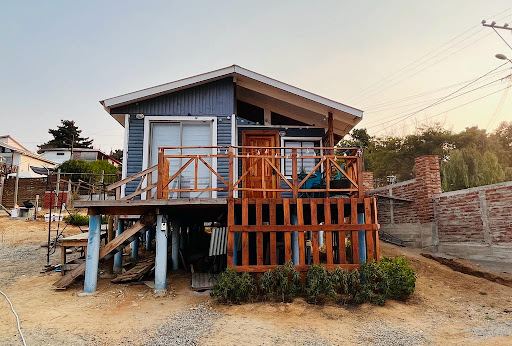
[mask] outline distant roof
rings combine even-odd
[[[2,135],[4,136],[0,136],[0,142],[9,144],[9,140],[15,143],[15,148],[16,146],[23,150],[27,151],[31,151],[22,145],[11,136],[9,135]],[[5,141],[6,139],[7,141],[7,142]]]
[[[73,148],[73,152],[98,152],[102,154],[103,156],[107,157],[111,160],[117,162],[115,163],[121,164],[121,162],[109,155],[102,151],[98,149],[90,148]],[[42,153],[52,151],[70,151],[70,148],[45,148],[38,151]]]
[[[48,159],[43,156],[39,155],[27,150],[23,150],[18,147],[13,146],[3,142],[0,142],[0,147],[4,147],[9,149],[15,152],[17,152],[23,155],[34,158],[39,160],[50,164],[55,165],[56,163]]]
[[[102,100],[100,102],[108,113],[113,108],[162,95],[231,76],[236,78],[237,83],[242,82],[246,88],[247,82],[258,83],[258,85],[281,92],[284,91],[289,95],[294,96],[297,103],[309,102],[316,105],[316,108],[321,110],[324,115],[332,111],[334,119],[345,124],[345,125],[338,127],[338,132],[347,132],[361,120],[363,115],[363,111],[290,85],[249,70],[236,65],[227,67],[198,75],[163,84],[118,96]],[[116,118],[121,124],[121,120]]]

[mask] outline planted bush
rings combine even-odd
[[[350,271],[341,268],[337,268],[330,272],[330,276],[334,291],[335,291],[336,300],[342,304],[353,303],[360,300],[361,284],[361,279],[359,271],[357,269]]]
[[[246,272],[244,273],[239,273],[231,268],[227,268],[221,275],[211,292],[211,296],[217,298],[221,301],[227,303],[234,303],[236,304],[250,300],[254,296],[256,287],[254,280],[250,274]]]
[[[387,288],[386,296],[390,299],[401,300],[405,300],[414,292],[416,279],[416,273],[409,265],[407,261],[404,257],[397,257],[393,259],[384,257],[379,263],[381,270],[386,274]]]
[[[76,213],[71,213],[71,214],[64,217],[63,219],[67,224],[80,226],[84,226],[89,224],[89,217],[90,216],[81,214],[74,212]]]
[[[263,292],[266,299],[273,299],[277,301],[288,302],[292,301],[295,296],[301,291],[300,273],[295,269],[291,261],[283,265],[278,266],[264,273],[260,280],[260,287]]]
[[[361,277],[360,293],[355,297],[355,302],[358,303],[370,302],[381,306],[385,305],[385,301],[387,297],[388,287],[387,276],[380,266],[379,262],[368,262],[361,265],[360,271]]]
[[[306,292],[308,301],[315,304],[322,302],[327,298],[331,297],[335,295],[334,282],[330,274],[323,265],[319,265],[313,264],[309,269],[306,276],[306,283],[305,292]]]

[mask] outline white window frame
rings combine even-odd
[[[284,148],[282,149],[281,150],[281,156],[285,156],[285,141],[293,141],[302,142],[304,141],[319,142],[321,148],[322,144],[322,137],[290,137],[282,136],[280,140],[281,144],[280,146]],[[292,179],[292,176],[288,175],[285,174],[285,158],[281,158],[281,173],[288,179]],[[323,149],[320,149],[320,155],[323,155]]]
[[[150,144],[150,122],[212,122],[211,130],[212,132],[212,141],[211,146],[217,146],[217,116],[144,116],[144,128],[143,151],[142,170],[146,170],[149,166],[150,152],[149,154]],[[210,172],[212,188],[217,188],[217,177],[211,172]],[[213,170],[217,171],[217,158],[213,157],[212,160],[212,166]],[[212,198],[217,198],[217,191],[212,191]],[[142,188],[147,187],[147,179],[145,179]],[[141,199],[146,200],[146,194],[142,194]]]

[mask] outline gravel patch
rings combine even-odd
[[[0,287],[5,287],[13,283],[18,278],[25,275],[35,275],[41,270],[45,262],[45,258],[46,250],[36,245],[27,245],[11,246],[1,243],[0,244],[0,265],[2,269],[0,272]],[[41,262],[40,266],[36,265]]]
[[[364,332],[359,334],[360,339],[358,343],[364,345],[389,346],[401,346],[424,345],[431,344],[431,341],[423,335],[421,331],[417,332],[413,332],[395,328],[383,322],[382,323],[370,325],[364,328]]]
[[[204,305],[200,304],[176,315],[168,322],[157,328],[155,334],[146,341],[143,345],[161,346],[168,345],[193,346],[199,344],[199,340],[202,336],[210,331],[214,321],[223,315]]]
[[[512,319],[511,321],[496,323],[485,326],[481,326],[468,328],[468,331],[475,337],[481,339],[488,339],[496,337],[512,336]]]

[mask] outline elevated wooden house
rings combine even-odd
[[[76,268],[56,283],[56,287],[65,287],[71,280],[85,271],[85,292],[92,292],[96,289],[98,261],[116,254],[115,267],[119,269],[121,259],[119,251],[131,242],[135,252],[142,234],[150,250],[153,234],[156,245],[155,264],[155,292],[166,290],[167,256],[170,252],[173,269],[178,269],[181,250],[185,260],[216,257],[217,270],[226,265],[239,271],[262,272],[291,260],[299,270],[306,270],[310,263],[324,263],[328,267],[356,268],[363,260],[379,258],[378,226],[375,199],[364,198],[362,178],[362,153],[360,149],[335,147],[336,143],[362,119],[362,111],[303,90],[238,66],[234,66],[100,101],[106,111],[125,127],[123,180],[107,188],[116,191],[116,200],[76,202],[76,207],[87,207],[91,216],[86,264]],[[99,221],[102,214],[119,216],[116,237],[100,249]],[[129,219],[135,223],[125,228]]]

